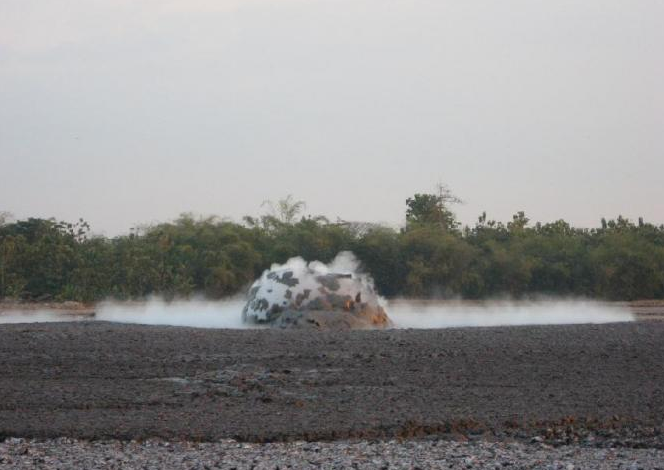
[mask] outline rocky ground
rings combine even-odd
[[[565,470],[582,469],[664,469],[664,451],[649,449],[603,449],[574,446],[551,447],[545,444],[527,444],[516,442],[468,442],[429,440],[369,442],[365,441],[309,442],[274,443],[268,444],[240,443],[230,440],[211,443],[171,442],[151,440],[142,442],[102,441],[92,442],[61,438],[56,440],[40,441],[12,439],[0,444],[0,469],[21,468],[150,469],[181,468],[202,470],[220,468],[253,469],[323,468],[328,469],[424,469],[428,468],[537,469]]]
[[[163,462],[158,467],[204,468],[224,461],[248,469],[255,458],[266,465],[281,462],[287,466],[296,448],[298,461],[333,468],[356,464],[370,469],[377,466],[458,468],[462,465],[480,468],[508,462],[515,468],[645,468],[661,468],[664,445],[664,322],[640,322],[619,324],[335,332],[260,330],[223,330],[80,322],[0,325],[0,442],[0,468],[37,464],[51,468],[81,467],[138,468],[149,462]]]

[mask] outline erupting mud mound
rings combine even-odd
[[[250,288],[247,303],[242,312],[243,322],[281,327],[327,329],[345,329],[382,328],[392,325],[380,303],[374,290],[371,278],[357,271],[358,264],[351,252],[344,252],[339,254],[329,266],[319,262],[306,263],[302,258],[293,258],[284,265],[275,265],[264,273]]]

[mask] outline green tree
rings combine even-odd
[[[174,221],[134,229],[129,233],[112,239],[91,235],[90,227],[82,218],[72,224],[49,219],[5,220],[0,226],[0,298],[71,300],[95,301],[106,298],[139,299],[156,293],[170,299],[200,293],[214,299],[242,291],[271,263],[282,263],[294,256],[329,262],[339,251],[354,250],[366,270],[374,276],[378,291],[389,296],[457,296],[480,298],[506,294],[517,297],[538,294],[577,295],[620,300],[664,298],[664,228],[639,219],[636,224],[625,218],[603,219],[599,228],[577,229],[563,220],[532,225],[523,212],[518,212],[507,224],[489,219],[484,212],[473,226],[458,230],[458,224],[438,195],[417,195],[409,200],[407,230],[365,224],[331,223],[323,217],[298,217],[302,205],[287,197],[283,213],[266,214],[239,224],[213,217],[201,218],[186,213]]]
[[[410,229],[422,226],[435,226],[444,231],[452,232],[457,230],[459,225],[454,214],[449,207],[451,204],[460,203],[460,199],[453,195],[449,189],[443,185],[439,185],[438,194],[415,194],[413,197],[406,200],[407,209],[406,214],[407,229]]]

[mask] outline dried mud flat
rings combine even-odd
[[[174,461],[161,466],[196,468],[227,466],[222,456],[234,457],[239,469],[263,462],[288,462],[294,446],[311,445],[308,451],[300,453],[300,463],[342,468],[352,465],[437,466],[442,462],[469,466],[509,464],[519,468],[564,468],[584,462],[583,468],[664,468],[664,322],[642,322],[596,325],[538,326],[420,330],[361,331],[347,333],[267,330],[222,330],[80,322],[0,325],[0,443],[0,468],[32,464],[47,467],[147,468],[160,447],[175,446]],[[121,463],[117,448],[138,461]],[[424,457],[439,458],[419,464],[414,459],[419,452]],[[94,460],[72,463],[66,457]],[[206,452],[217,456],[206,461]]]

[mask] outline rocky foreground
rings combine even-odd
[[[423,469],[427,468],[538,469],[564,470],[583,469],[664,469],[664,451],[651,449],[600,449],[575,446],[552,447],[542,444],[485,442],[425,441],[350,442],[344,441],[328,443],[302,442],[263,444],[241,443],[231,440],[209,443],[149,441],[141,442],[104,441],[92,442],[61,438],[56,440],[38,441],[10,439],[0,444],[0,469],[27,468],[143,469],[184,468],[194,470],[221,468],[254,469],[305,469],[310,468],[343,469],[353,468],[360,469]]]
[[[297,330],[221,330],[79,322],[67,323],[0,325],[0,442],[0,469],[36,464],[64,468],[72,467],[140,468],[154,461],[160,467],[212,468],[227,461],[241,468],[250,468],[255,459],[270,468],[287,466],[291,460],[334,468],[357,463],[359,467],[394,466],[456,468],[460,465],[482,468],[513,463],[513,468],[664,468],[664,322],[641,322],[620,324],[336,332],[316,332]]]

